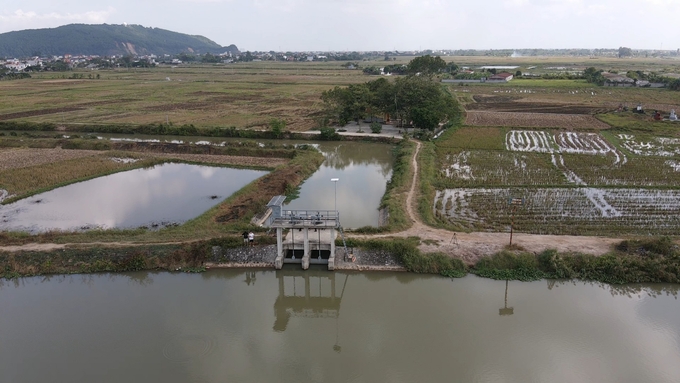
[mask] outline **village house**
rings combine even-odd
[[[495,81],[498,82],[508,82],[512,80],[514,76],[511,73],[503,72],[488,77],[487,81],[491,82]]]
[[[631,87],[635,85],[635,80],[632,79],[624,75],[614,74],[616,73],[603,72],[602,75],[605,79],[604,86],[615,87]]]

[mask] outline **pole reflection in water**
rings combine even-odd
[[[506,280],[505,289],[505,294],[504,307],[499,309],[499,315],[503,316],[512,315],[514,314],[514,310],[513,307],[507,307],[508,295],[508,280]]]

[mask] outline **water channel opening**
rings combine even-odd
[[[313,258],[318,258],[320,257],[322,259],[327,260],[330,258],[330,254],[331,254],[330,250],[311,250],[310,253],[310,257]]]
[[[284,257],[291,259],[294,257],[295,259],[299,259],[303,258],[304,254],[304,250],[302,249],[298,249],[292,250],[294,249],[288,249],[286,252],[286,256]]]

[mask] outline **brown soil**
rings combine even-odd
[[[468,104],[464,107],[468,110],[478,111],[513,112],[541,113],[556,114],[573,114],[582,115],[604,113],[610,111],[607,108],[587,105],[543,102],[537,102],[523,101],[517,97],[509,96],[490,96],[476,95],[472,98],[477,102]]]
[[[63,107],[61,108],[56,108],[35,110],[20,112],[11,113],[5,114],[0,114],[0,120],[8,120],[22,118],[44,115],[66,112],[78,111],[84,109],[81,107]]]
[[[475,111],[468,111],[465,124],[475,126],[490,126],[513,127],[548,128],[583,129],[608,129],[610,126],[590,115],[580,114],[561,114],[539,113],[503,112]]]

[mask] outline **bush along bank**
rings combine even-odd
[[[627,240],[618,245],[615,252],[601,256],[578,254],[562,254],[554,250],[547,250],[538,254],[523,252],[504,251],[481,259],[475,265],[468,267],[461,261],[440,253],[422,253],[417,247],[420,241],[416,236],[407,239],[397,238],[374,240],[349,240],[348,245],[369,250],[380,250],[393,253],[408,272],[439,274],[450,277],[462,277],[469,273],[482,277],[501,280],[533,281],[543,279],[575,279],[613,284],[642,283],[680,283],[680,248],[668,237],[645,240]]]
[[[417,247],[421,241],[416,237],[405,238],[393,238],[377,240],[363,240],[349,239],[347,242],[348,246],[371,250],[379,250],[389,252],[396,256],[399,261],[407,271],[417,273],[439,274],[447,277],[458,278],[465,276],[467,272],[466,266],[461,260],[453,258],[441,253],[422,253]]]
[[[618,245],[615,252],[600,256],[577,254],[561,254],[554,250],[547,250],[538,254],[504,251],[480,260],[470,271],[479,276],[495,279],[529,281],[541,279],[577,279],[614,284],[637,283],[680,283],[680,250],[669,237],[656,239],[642,240],[627,240]]]

